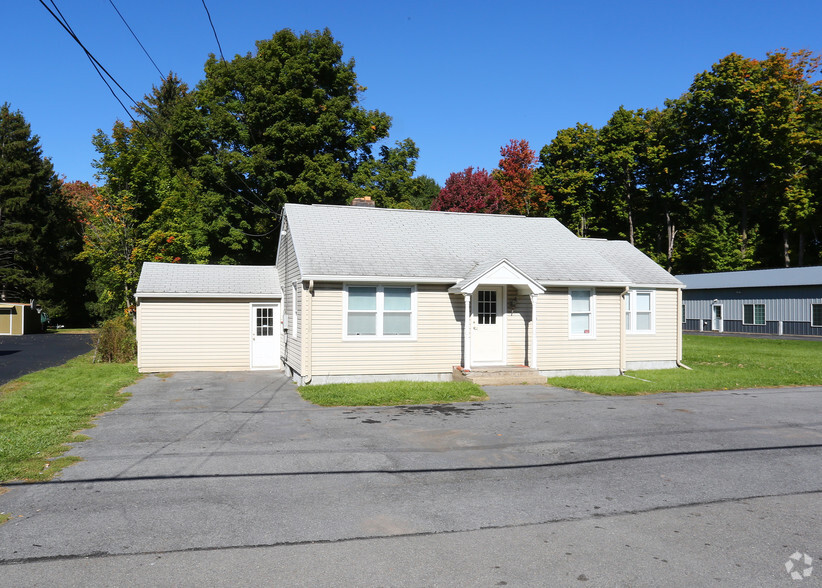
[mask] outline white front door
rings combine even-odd
[[[279,354],[280,335],[279,337],[280,307],[278,303],[269,303],[265,304],[251,304],[251,369],[279,369],[280,365]]]
[[[472,297],[472,325],[471,340],[472,364],[481,365],[502,365],[506,364],[505,353],[503,319],[504,312],[503,287],[484,287],[476,289]]]
[[[723,332],[723,324],[722,305],[712,305],[712,330],[714,331]]]

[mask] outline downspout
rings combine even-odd
[[[679,315],[682,313],[682,288],[677,288],[677,315],[678,319],[677,324],[677,345],[676,364],[677,366],[688,370],[693,370],[682,362],[682,325],[684,317]]]
[[[312,306],[312,302],[314,291],[314,279],[308,281],[307,291],[308,295],[303,297],[302,313],[303,317],[302,326],[303,330],[302,335],[303,348],[302,352],[304,373],[303,376],[303,384],[309,384],[312,380]]]
[[[620,375],[625,375],[626,337],[625,315],[626,309],[625,297],[629,292],[629,287],[626,286],[620,296],[620,324],[619,361],[619,371]]]

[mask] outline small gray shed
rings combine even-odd
[[[684,331],[705,331],[822,336],[822,266],[681,275],[676,277],[687,286],[683,291]]]
[[[281,369],[280,353],[281,327],[281,292],[276,266],[241,266],[174,264],[146,262],[143,266],[135,297],[137,301],[138,370],[144,372],[207,370],[222,371],[260,369]]]

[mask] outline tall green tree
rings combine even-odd
[[[416,208],[412,204],[414,197],[412,190],[415,183],[413,177],[416,167],[416,162],[419,156],[419,151],[412,139],[408,138],[402,141],[397,141],[395,147],[381,146],[379,158],[368,158],[359,165],[354,173],[353,182],[360,187],[359,196],[365,195],[370,196],[378,207],[391,208]]]
[[[791,237],[808,232],[815,214],[816,190],[807,171],[819,157],[819,140],[820,84],[811,80],[818,70],[819,59],[806,50],[790,55],[784,52],[771,53],[765,60],[750,59],[731,53],[707,71],[697,75],[687,95],[688,122],[695,133],[691,148],[707,170],[706,177],[721,207],[735,212],[739,220],[743,257],[747,257],[750,229],[760,227],[765,250],[757,255],[768,265],[789,265]]]
[[[609,231],[611,236],[625,238],[634,246],[637,241],[637,220],[643,213],[645,190],[642,180],[642,159],[647,146],[647,126],[642,109],[635,111],[620,107],[599,132],[597,147],[598,166],[600,171],[601,194],[608,214],[606,216],[610,221]]]
[[[245,205],[242,229],[248,233],[263,234],[275,227],[275,214],[285,202],[343,204],[359,194],[357,171],[365,163],[373,163],[375,143],[388,137],[391,121],[389,115],[377,110],[367,110],[361,104],[361,95],[367,89],[358,83],[353,59],[343,60],[343,47],[327,30],[298,34],[282,29],[270,39],[256,42],[256,51],[226,62],[212,56],[205,65],[205,78],[196,88],[196,104],[206,123],[206,157],[200,163],[201,168],[212,166],[198,176],[212,191],[225,193],[227,188],[243,200],[234,200],[233,205]],[[393,174],[401,167],[402,150],[410,160],[415,158],[416,146],[401,143],[399,150],[383,152],[382,167]],[[272,260],[276,245],[276,233],[254,241],[254,261]],[[221,177],[219,184],[208,178]]]
[[[590,125],[578,123],[575,127],[560,130],[550,144],[544,146],[540,152],[541,167],[537,171],[537,179],[554,198],[554,210],[560,221],[581,237],[596,235],[600,229],[599,222],[595,215],[598,199],[598,171],[596,154],[598,131]]]
[[[78,227],[64,198],[50,160],[43,157],[38,136],[32,135],[30,127],[20,111],[12,111],[9,104],[5,102],[0,108],[0,299],[19,300],[38,299],[49,314],[64,321],[75,322],[83,319],[82,297],[85,284],[82,269],[72,262],[80,247]]]

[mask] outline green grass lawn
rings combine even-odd
[[[74,359],[61,366],[50,368],[24,376],[0,387],[0,482],[15,480],[39,481],[49,479],[63,467],[80,458],[61,455],[71,447],[65,444],[88,438],[75,432],[91,427],[94,416],[120,407],[129,396],[119,391],[139,378],[135,364],[118,364],[92,363],[92,352]]]
[[[806,385],[822,385],[822,341],[773,340],[729,337],[716,337],[693,335],[684,335],[683,340],[683,362],[693,369],[689,371],[684,369],[654,370],[627,372],[627,374],[650,382],[620,376],[608,377],[583,377],[573,376],[549,379],[550,385],[606,395],[631,395],[658,392],[715,390]]]
[[[394,382],[351,384],[333,384],[299,387],[299,392],[305,400],[321,406],[379,406],[447,403],[485,400],[489,398],[479,386],[470,382],[427,382],[395,381]]]

